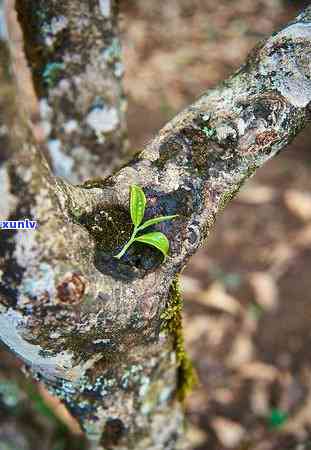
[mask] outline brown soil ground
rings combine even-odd
[[[182,279],[185,302],[185,333],[189,349],[200,377],[200,384],[187,401],[189,424],[188,436],[193,450],[302,450],[311,449],[311,274],[311,164],[310,145],[311,133],[310,128],[290,146],[287,151],[261,169],[226,210],[219,220],[206,248],[201,250],[191,261]],[[130,2],[123,1],[123,16],[122,23],[126,70],[126,87],[129,97],[129,129],[133,148],[140,148],[167,120],[201,93],[223,79],[238,67],[254,44],[294,16],[307,2],[271,0],[134,0]]]

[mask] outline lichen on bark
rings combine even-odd
[[[40,100],[38,114],[47,144],[47,149],[53,172],[58,176],[62,176],[73,183],[79,183],[96,176],[105,177],[125,161],[128,148],[125,116],[126,110],[126,102],[121,83],[123,74],[123,69],[117,19],[118,9],[118,0],[109,0],[109,15],[103,14],[99,1],[80,2],[78,5],[70,0],[60,2],[56,0],[41,0],[34,2],[26,0],[16,0],[18,16],[24,35],[24,48],[32,74],[37,95]]]

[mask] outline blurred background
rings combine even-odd
[[[218,220],[207,246],[192,259],[182,277],[184,301],[184,326],[187,345],[200,379],[199,385],[187,400],[188,436],[192,450],[311,450],[311,247],[311,159],[310,150],[311,128],[298,137],[286,151],[258,171]],[[157,132],[159,128],[204,91],[212,87],[236,70],[254,45],[296,15],[309,1],[274,0],[121,0],[122,11],[121,22],[125,69],[125,85],[129,101],[129,131],[132,149],[138,150]],[[62,411],[56,411],[54,402],[31,384],[21,373],[17,378],[15,368],[20,364],[3,350],[0,356],[0,450],[76,450],[85,446],[81,437],[72,438],[64,422],[74,431],[75,427]]]

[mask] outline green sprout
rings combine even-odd
[[[134,242],[140,242],[152,246],[161,251],[165,259],[168,253],[169,247],[169,242],[166,236],[162,233],[157,231],[137,236],[138,233],[146,228],[164,221],[171,220],[177,217],[177,215],[161,216],[150,219],[142,223],[144,217],[146,204],[146,198],[142,189],[136,185],[132,185],[130,189],[130,213],[134,228],[131,236],[129,240],[115,257],[115,258],[120,259]]]

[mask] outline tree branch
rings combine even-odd
[[[180,325],[180,299],[175,279],[190,257],[206,240],[217,215],[233,197],[245,180],[267,161],[281,151],[310,120],[311,82],[311,6],[293,22],[261,44],[251,53],[245,65],[228,80],[203,96],[169,123],[134,161],[106,180],[86,183],[83,187],[75,187],[62,180],[57,180],[50,190],[49,212],[56,218],[47,225],[44,219],[44,199],[33,212],[40,224],[31,248],[18,249],[21,231],[7,241],[15,251],[1,259],[6,271],[5,286],[8,290],[14,285],[14,297],[7,291],[4,296],[0,324],[1,339],[27,363],[30,367],[67,405],[96,445],[110,448],[129,449],[179,448],[182,429],[182,409],[177,398],[189,373],[189,364],[184,352]],[[164,262],[156,250],[135,243],[120,261],[113,257],[130,235],[129,189],[132,184],[140,184],[147,196],[146,218],[162,215],[180,215],[177,220],[156,225],[155,229],[163,231],[171,241],[170,257]],[[8,276],[13,262],[24,268],[18,279],[11,282]],[[21,256],[28,259],[23,267]]]
[[[20,22],[24,33],[25,51],[32,72],[35,88],[40,99],[40,110],[41,124],[44,130],[53,171],[57,176],[61,176],[74,183],[80,183],[91,177],[107,176],[124,161],[127,148],[125,115],[126,103],[121,83],[123,72],[117,18],[118,9],[117,0],[88,1],[77,3],[71,0],[43,0],[37,1],[17,0],[16,5]]]

